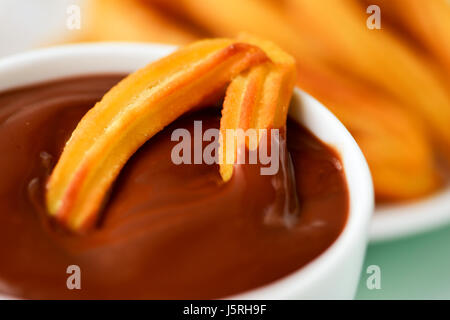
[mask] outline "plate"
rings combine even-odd
[[[445,189],[426,198],[402,204],[382,205],[377,206],[371,222],[370,231],[370,242],[377,242],[386,241],[414,235],[428,231],[450,224],[450,186]]]

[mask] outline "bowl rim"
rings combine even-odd
[[[273,297],[289,297],[297,292],[307,288],[344,259],[346,251],[354,241],[363,241],[367,244],[369,223],[374,207],[374,194],[371,176],[367,163],[360,149],[354,139],[341,122],[323,105],[307,93],[295,87],[294,95],[301,103],[301,107],[291,107],[290,114],[293,118],[303,117],[306,110],[306,117],[313,117],[322,121],[327,130],[332,128],[337,135],[343,140],[342,145],[331,145],[340,154],[349,194],[349,209],[347,221],[340,235],[324,252],[303,267],[274,281],[259,287],[225,298],[238,299],[273,299]],[[73,76],[101,73],[129,72],[136,69],[138,64],[135,60],[148,55],[149,59],[147,63],[166,55],[175,50],[177,46],[151,43],[109,42],[96,43],[70,44],[38,49],[5,57],[0,59],[0,75],[8,72],[13,76],[8,81],[8,85],[0,85],[0,92],[8,89],[27,85],[38,82]],[[132,57],[128,60],[121,60],[120,66],[108,67],[102,67],[94,63],[83,62],[85,67],[91,65],[90,72],[83,71],[76,65],[64,65],[61,69],[61,60],[80,60],[86,57],[90,57],[94,60],[105,55]],[[55,64],[50,75],[44,67],[41,71],[46,72],[45,76],[21,78],[14,78],[14,71],[18,68],[40,68],[40,63],[53,61],[57,63],[59,58],[60,62]],[[307,123],[300,122],[316,135],[315,131],[310,128]],[[1,298],[12,298],[7,295]]]

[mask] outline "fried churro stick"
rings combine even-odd
[[[46,202],[49,213],[73,231],[79,232],[87,229],[95,223],[107,193],[125,163],[140,146],[164,127],[186,112],[199,104],[206,98],[223,89],[232,78],[250,67],[269,60],[264,52],[254,46],[225,39],[216,39],[197,42],[182,49],[131,74],[114,87],[82,118],[65,147],[62,154],[47,183]]]
[[[229,86],[226,93],[220,125],[221,139],[222,144],[219,153],[221,157],[220,172],[224,181],[228,181],[232,177],[233,167],[237,157],[238,143],[235,138],[233,144],[233,150],[227,145],[229,128],[236,134],[236,129],[276,129],[285,127],[289,104],[296,79],[296,73],[295,60],[272,43],[255,38],[248,35],[243,35],[239,38],[246,42],[254,44],[263,49],[272,61],[253,68],[235,78]],[[249,145],[250,149],[254,149],[259,145]],[[258,135],[258,143],[262,137]]]

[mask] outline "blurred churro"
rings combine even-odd
[[[436,59],[439,64],[445,67],[445,72],[449,81],[450,79],[450,2],[446,0],[418,1],[404,0],[367,0],[361,1],[363,5],[376,4],[380,7],[383,17],[387,17],[390,23],[397,27],[402,34],[404,33],[416,43],[418,43]]]
[[[183,44],[191,42],[198,38],[196,31],[184,24],[180,23],[174,19],[170,19],[158,11],[138,0],[97,0],[87,2],[88,24],[83,40],[94,41],[148,41],[179,44]]]
[[[360,146],[368,162],[373,178],[376,195],[378,200],[403,200],[420,197],[436,190],[441,184],[441,179],[436,171],[434,153],[423,126],[416,118],[382,95],[376,93],[365,85],[351,80],[327,69],[318,70],[304,67],[300,71],[301,76],[299,80],[299,85],[323,102],[331,111],[335,113],[351,132]]]
[[[213,35],[220,35],[230,37],[234,37],[242,32],[246,32],[262,38],[271,40],[298,59],[301,56],[311,52],[311,43],[308,43],[298,37],[298,33],[293,25],[287,21],[286,17],[281,9],[276,4],[269,1],[251,0],[200,0],[147,0],[148,3],[154,3],[178,14],[186,17],[209,32]]]
[[[317,37],[317,41],[323,46],[321,53],[327,61],[347,73],[354,75],[371,82],[382,91],[388,92],[394,96],[406,110],[414,113],[427,124],[427,129],[450,162],[450,97],[446,87],[433,72],[431,65],[422,59],[409,48],[401,39],[397,38],[387,29],[379,30],[371,30],[366,27],[366,13],[354,0],[325,0],[319,1],[297,0],[287,0],[289,5],[286,11],[298,25],[299,35],[308,34],[313,34]]]

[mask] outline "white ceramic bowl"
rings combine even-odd
[[[373,191],[371,178],[367,164],[357,144],[342,124],[323,106],[308,94],[296,89],[289,114],[310,130],[321,140],[335,149],[341,156],[350,194],[350,210],[347,224],[338,239],[321,255],[303,268],[277,281],[253,290],[231,297],[246,299],[350,299],[354,297],[359,278],[368,237],[368,229],[374,203]],[[71,76],[103,73],[124,73],[133,71],[173,51],[175,47],[163,45],[144,44],[105,43],[103,44],[93,44],[71,45],[38,50],[0,60],[0,91],[29,84]]]

